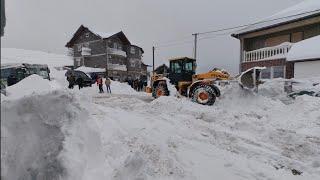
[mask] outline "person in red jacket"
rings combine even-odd
[[[103,86],[103,81],[101,76],[98,76],[97,80],[96,81],[97,84],[99,88],[99,93],[104,93]]]

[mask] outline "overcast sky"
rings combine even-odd
[[[152,64],[152,47],[154,44],[163,45],[169,44],[168,41],[175,40],[188,42],[193,40],[192,33],[217,29],[251,23],[273,14],[285,8],[293,5],[304,0],[6,0],[7,25],[5,31],[5,36],[1,38],[1,43],[2,47],[18,48],[43,51],[57,53],[65,53],[67,49],[64,46],[81,24],[91,27],[103,32],[124,31],[131,43],[141,46],[145,52],[143,60],[148,64]],[[228,34],[213,38],[205,39],[199,41],[198,58],[198,72],[205,72],[215,67],[223,68],[235,74],[238,72],[239,56],[239,41]],[[176,46],[157,48],[156,53],[156,65],[167,63],[167,59],[171,57],[182,56],[193,56],[193,43],[181,44]],[[199,37],[201,38],[212,37],[213,33]]]

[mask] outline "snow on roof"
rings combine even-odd
[[[293,6],[283,10],[273,15],[255,23],[254,24],[249,26],[234,33],[235,35],[240,34],[251,32],[256,30],[265,28],[269,27],[283,23],[288,22],[313,15],[318,14],[320,13],[320,0],[306,0]]]
[[[316,59],[320,59],[320,35],[313,37],[296,43],[292,46],[287,56],[287,61],[296,61],[301,60]]]
[[[76,70],[81,71],[85,73],[98,72],[96,73],[101,72],[106,72],[106,70],[102,68],[95,68],[82,66],[80,67],[74,70]]]
[[[120,32],[122,31],[114,32],[104,32],[98,31],[95,29],[91,27],[87,27],[90,31],[98,36],[100,36],[102,38],[108,38]]]
[[[20,49],[10,48],[1,48],[1,64],[14,63],[19,63],[40,64],[46,64],[50,67],[55,67],[72,66],[73,62],[72,57],[70,57],[65,55],[49,53],[38,51]]]

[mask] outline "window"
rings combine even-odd
[[[303,40],[303,33],[301,32],[294,32],[296,33],[292,33],[291,36],[291,42],[295,43]]]
[[[85,47],[89,48],[89,42],[85,43],[84,42],[83,47]]]
[[[80,44],[77,45],[77,49],[80,53],[82,50],[82,45]]]
[[[172,65],[172,72],[177,73],[181,73],[182,68],[180,63],[178,62],[173,62]]]
[[[188,62],[186,63],[185,64],[185,71],[192,72],[193,70],[193,63],[192,62]]]
[[[117,48],[120,50],[122,50],[122,45],[120,44],[119,43]]]
[[[133,47],[130,48],[130,53],[133,54],[135,54],[135,48]]]
[[[271,77],[271,68],[269,67],[261,71],[261,79],[270,79]]]
[[[88,38],[90,35],[89,31],[88,33],[85,33],[85,37]]]
[[[135,60],[134,59],[130,59],[130,65],[131,67],[135,67]]]
[[[115,41],[113,44],[113,48],[117,49],[117,43]]]
[[[272,66],[274,67],[269,67],[266,69],[262,70],[261,75],[261,79],[265,79],[280,78],[284,78],[285,76],[285,66]]]
[[[276,66],[272,67],[273,69],[273,78],[284,78],[284,66]]]
[[[81,58],[76,58],[76,66],[81,66]]]

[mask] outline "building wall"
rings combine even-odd
[[[105,52],[104,49],[105,47],[101,38],[98,36],[87,30],[84,30],[79,37],[75,40],[73,48],[75,57],[79,57],[82,56],[81,53],[80,47],[85,46],[91,48],[93,54],[103,53]]]
[[[74,67],[76,68],[83,65],[89,67],[103,68],[107,68],[107,62],[114,64],[123,65],[127,67],[127,71],[123,71],[114,69],[109,69],[108,76],[121,81],[125,81],[129,76],[133,78],[140,78],[141,75],[147,74],[147,68],[142,67],[142,52],[140,47],[134,46],[129,45],[124,43],[119,37],[114,36],[107,39],[103,39],[93,33],[89,30],[85,29],[74,42],[73,48],[74,58]],[[113,53],[107,51],[107,45],[110,51],[110,48],[121,50],[125,52],[127,57]],[[87,47],[91,49],[91,55],[87,55],[83,56],[81,53],[82,47]],[[130,60],[134,60],[134,66],[131,65]],[[134,53],[132,53],[131,48],[134,48]]]
[[[266,47],[269,47],[278,45],[284,42],[296,42],[313,37],[319,35],[320,35],[320,22],[315,24],[314,24],[297,28],[288,30],[265,35],[252,38],[247,38],[243,39],[244,43],[244,50],[249,51],[250,51]]]
[[[92,56],[87,56],[83,57],[84,61],[84,64],[83,65],[87,67],[102,68],[106,68],[107,66],[106,55],[102,55],[100,56],[96,56],[90,57]]]
[[[294,77],[297,78],[306,78],[311,77],[320,76],[320,59],[316,61],[312,61],[296,62],[294,64]]]
[[[277,59],[275,60],[269,60],[263,61],[249,62],[241,63],[241,70],[242,72],[253,67],[268,67],[266,68],[275,67],[279,67],[283,66],[285,73],[284,71],[285,78],[289,79],[294,77],[295,70],[294,67],[294,63],[292,62],[286,62],[286,60],[284,59]]]

